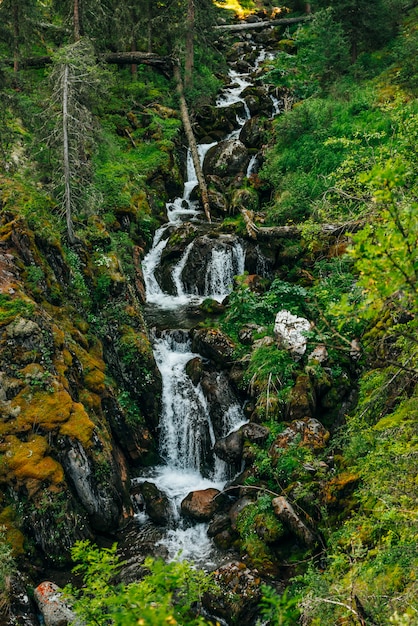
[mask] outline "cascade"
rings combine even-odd
[[[221,491],[232,469],[214,455],[215,432],[208,403],[200,383],[195,384],[187,374],[187,364],[193,359],[198,359],[199,355],[193,352],[189,330],[167,330],[171,326],[170,320],[179,319],[171,313],[201,302],[206,296],[221,302],[231,291],[234,276],[242,274],[245,268],[245,247],[238,239],[229,235],[219,235],[215,240],[205,236],[195,238],[185,246],[183,253],[171,270],[171,282],[175,293],[169,293],[162,288],[156,276],[170,236],[186,222],[201,224],[198,204],[192,200],[192,192],[197,184],[197,177],[189,150],[187,157],[186,179],[182,197],[167,203],[167,223],[157,230],[151,249],[143,261],[143,270],[147,298],[148,316],[154,325],[163,310],[166,314],[165,321],[160,326],[166,330],[154,331],[154,356],[162,378],[162,410],[159,427],[159,452],[163,463],[143,473],[136,481],[152,480],[157,487],[167,495],[171,504],[171,522],[160,542],[167,551],[169,559],[180,558],[189,559],[202,566],[211,566],[215,550],[206,532],[207,524],[191,524],[180,516],[180,502],[192,491],[213,487]],[[241,92],[252,83],[250,73],[241,74],[231,69],[229,73],[230,83],[217,99],[216,106],[221,108],[241,103],[243,113],[236,116],[238,128],[228,135],[225,139],[235,139],[251,115]],[[222,425],[216,425],[217,437],[224,437],[245,423],[245,417],[239,403],[230,399],[229,404],[223,411]],[[198,145],[201,164],[209,150],[215,143]],[[184,272],[194,259],[194,267],[199,267],[199,276]],[[250,175],[256,170],[256,156],[252,157],[246,175]],[[261,51],[255,61],[253,71],[266,57],[266,53]]]

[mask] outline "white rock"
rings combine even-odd
[[[39,585],[35,590],[34,595],[37,604],[42,614],[46,626],[67,626],[70,624],[77,624],[81,626],[80,622],[75,622],[75,615],[67,605],[64,600],[61,592],[58,586],[51,582],[45,581]]]
[[[277,313],[274,328],[274,334],[279,346],[289,350],[295,359],[300,359],[306,351],[307,339],[304,335],[311,327],[310,323],[307,319],[296,316],[286,310],[282,310]]]

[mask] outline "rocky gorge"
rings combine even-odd
[[[164,125],[179,124],[177,110],[151,102],[146,112],[141,105],[125,111],[117,132],[134,151],[143,140],[132,139],[140,132],[156,143],[165,160],[146,175],[146,188],[137,189],[131,202],[103,216],[91,215],[80,225],[75,245],[68,245],[50,203],[39,191],[14,182],[2,189],[0,224],[0,482],[0,526],[20,565],[11,578],[8,612],[2,623],[32,626],[68,624],[75,618],[57,588],[72,579],[70,551],[75,542],[88,539],[106,548],[116,541],[123,564],[117,580],[130,581],[142,578],[146,556],[188,560],[213,573],[222,595],[206,593],[202,600],[203,613],[211,623],[252,625],[258,623],[264,584],[281,593],[305,560],[321,560],[326,544],[322,522],[339,525],[342,512],[353,510],[353,494],[361,478],[345,466],[336,434],[358,399],[358,381],[363,348],[357,337],[347,339],[325,323],[314,269],[316,262],[337,259],[345,253],[353,229],[328,229],[312,246],[294,225],[269,229],[264,223],[272,189],[262,172],[275,117],[285,115],[292,103],[291,91],[269,83],[269,61],[285,46],[283,29],[273,27],[219,38],[217,45],[229,63],[216,99],[197,108],[193,125],[210,201],[211,221],[204,219],[194,166],[179,134],[169,147],[160,134]],[[248,19],[269,22],[266,10]],[[24,204],[37,206],[36,212],[18,210]]]

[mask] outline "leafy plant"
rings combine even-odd
[[[72,550],[73,559],[78,562],[73,571],[83,577],[83,587],[77,590],[74,586],[67,586],[65,592],[71,601],[75,614],[88,626],[105,623],[123,626],[159,626],[163,624],[187,626],[202,626],[208,623],[199,613],[202,594],[210,589],[214,590],[214,583],[211,576],[194,568],[186,562],[175,562],[167,564],[147,558],[144,564],[148,572],[141,581],[127,584],[114,582],[122,566],[116,554],[116,543],[110,548],[99,549],[86,541],[76,543]]]

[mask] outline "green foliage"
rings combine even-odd
[[[88,626],[105,623],[117,626],[160,626],[164,624],[187,626],[202,626],[207,623],[199,614],[200,601],[204,592],[214,589],[214,584],[210,575],[195,569],[186,562],[175,562],[168,564],[148,558],[144,561],[148,572],[141,581],[128,584],[113,582],[121,566],[116,551],[116,544],[107,549],[99,549],[85,541],[76,543],[72,550],[73,559],[78,562],[73,571],[83,577],[83,586],[80,590],[70,586],[66,587],[66,594],[70,597],[75,614]]]
[[[297,626],[299,623],[300,612],[297,606],[298,598],[289,596],[287,589],[280,595],[271,587],[264,585],[262,587],[261,614],[270,626]],[[266,622],[259,621],[258,624],[265,624]]]

